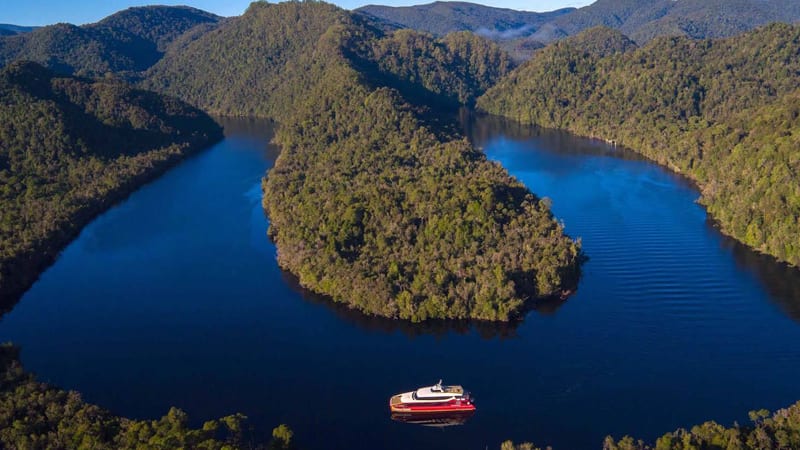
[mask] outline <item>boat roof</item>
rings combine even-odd
[[[440,382],[432,386],[419,388],[416,392],[417,397],[435,397],[445,395],[463,395],[464,391],[463,387],[459,385],[442,385],[440,380]]]

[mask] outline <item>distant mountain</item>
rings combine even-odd
[[[509,40],[530,35],[543,25],[576,9],[566,8],[550,12],[541,13],[491,7],[473,3],[461,2],[435,2],[429,4],[404,7],[394,7],[375,5],[369,5],[356,9],[355,12],[396,26],[424,31],[440,36],[456,31],[471,31],[494,40]]]
[[[0,38],[0,66],[4,66],[15,60],[29,60],[38,62],[59,73],[93,76],[101,76],[109,72],[116,73],[136,72],[146,70],[159,60],[172,42],[192,28],[217,24],[221,18],[205,11],[187,7],[147,6],[127,9],[108,17],[97,23],[81,26],[58,24],[35,29],[30,32]]]
[[[436,36],[441,36],[458,31],[470,31],[497,42],[500,46],[518,60],[527,59],[533,51],[543,46],[542,42],[547,42],[561,36],[548,24],[555,19],[574,11],[576,8],[567,8],[541,13],[491,7],[473,3],[461,2],[435,2],[429,4],[405,7],[396,7],[369,5],[359,8],[354,11],[386,27],[393,28],[409,28],[430,33]],[[532,40],[528,37],[538,33],[542,36],[553,35],[553,39],[543,40]]]
[[[643,43],[655,37],[665,35],[685,35],[696,39],[725,37],[735,35],[772,22],[782,22],[791,23],[800,19],[800,3],[796,0],[599,0],[594,3],[554,20],[551,24],[568,35],[572,35],[592,27],[601,25],[618,29],[639,43]]]
[[[617,29],[640,44],[662,35],[684,35],[699,39],[731,36],[771,22],[793,23],[800,20],[800,1],[794,0],[598,0],[594,3],[579,9],[568,8],[547,13],[538,13],[497,8],[462,2],[437,2],[430,4],[406,7],[366,6],[355,11],[386,26],[403,27],[425,31],[438,35],[465,30],[476,32],[497,42],[517,59],[526,59],[532,52],[548,43],[596,26],[604,26]]]
[[[26,33],[32,31],[38,27],[27,26],[23,26],[8,24],[0,24],[0,36],[6,36],[19,34]]]

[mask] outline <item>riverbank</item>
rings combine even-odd
[[[5,136],[0,142],[0,178],[5,184],[0,199],[3,215],[0,231],[0,314],[8,311],[44,269],[54,262],[61,250],[79,234],[82,228],[101,213],[122,200],[143,184],[151,181],[179,162],[222,138],[222,130],[208,115],[175,99],[136,89],[117,81],[94,81],[58,75],[33,63],[15,63],[0,72],[0,87],[5,93],[0,109],[0,135]]]
[[[133,192],[143,185],[152,181],[188,157],[206,149],[222,138],[221,131],[206,141],[194,143],[169,151],[167,158],[159,161],[135,176],[122,180],[120,185],[76,211],[64,222],[63,226],[42,239],[32,243],[30,248],[9,258],[0,259],[0,266],[3,270],[0,288],[0,316],[9,311],[19,299],[48,267],[53,264],[62,250],[79,235],[85,225],[110,208],[123,201]]]
[[[527,123],[562,129],[584,136],[594,136],[637,151],[648,158],[694,180],[701,187],[701,202],[719,225],[720,231],[757,250],[796,267],[800,262],[800,192],[797,188],[797,138],[800,127],[798,79],[800,60],[790,49],[796,48],[800,27],[776,23],[732,38],[700,41],[683,38],[660,38],[638,48],[617,31],[597,27],[543,49],[539,57],[530,60],[510,74],[478,100],[479,109]]]

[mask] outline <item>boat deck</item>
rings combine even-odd
[[[390,405],[396,405],[402,403],[401,398],[402,395],[401,394],[397,394],[397,395],[392,396],[390,400]]]
[[[456,394],[463,394],[464,392],[463,386],[455,385],[453,386],[443,386],[443,392],[447,393]]]

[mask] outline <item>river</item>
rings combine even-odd
[[[800,273],[750,251],[720,234],[709,222],[691,183],[630,153],[597,142],[484,117],[464,124],[472,141],[540,196],[547,196],[570,236],[581,237],[588,259],[578,291],[562,304],[542,304],[520,323],[502,326],[447,321],[417,325],[361,316],[304,291],[275,264],[275,247],[266,237],[267,222],[260,205],[260,180],[279,152],[268,143],[273,129],[267,122],[225,119],[226,139],[173,169],[93,221],[0,322],[0,340],[20,344],[24,366],[45,381],[81,392],[85,400],[137,419],[159,417],[172,405],[186,410],[195,423],[240,411],[248,416],[258,436],[265,437],[279,423],[289,424],[303,449],[406,448],[497,449],[503,440],[529,441],[562,449],[601,448],[604,436],[629,434],[652,441],[659,434],[712,419],[723,423],[746,422],[749,409],[784,407],[800,399]],[[386,407],[389,395],[438,381],[464,384],[477,399],[478,412],[462,426],[431,428],[391,421]]]

